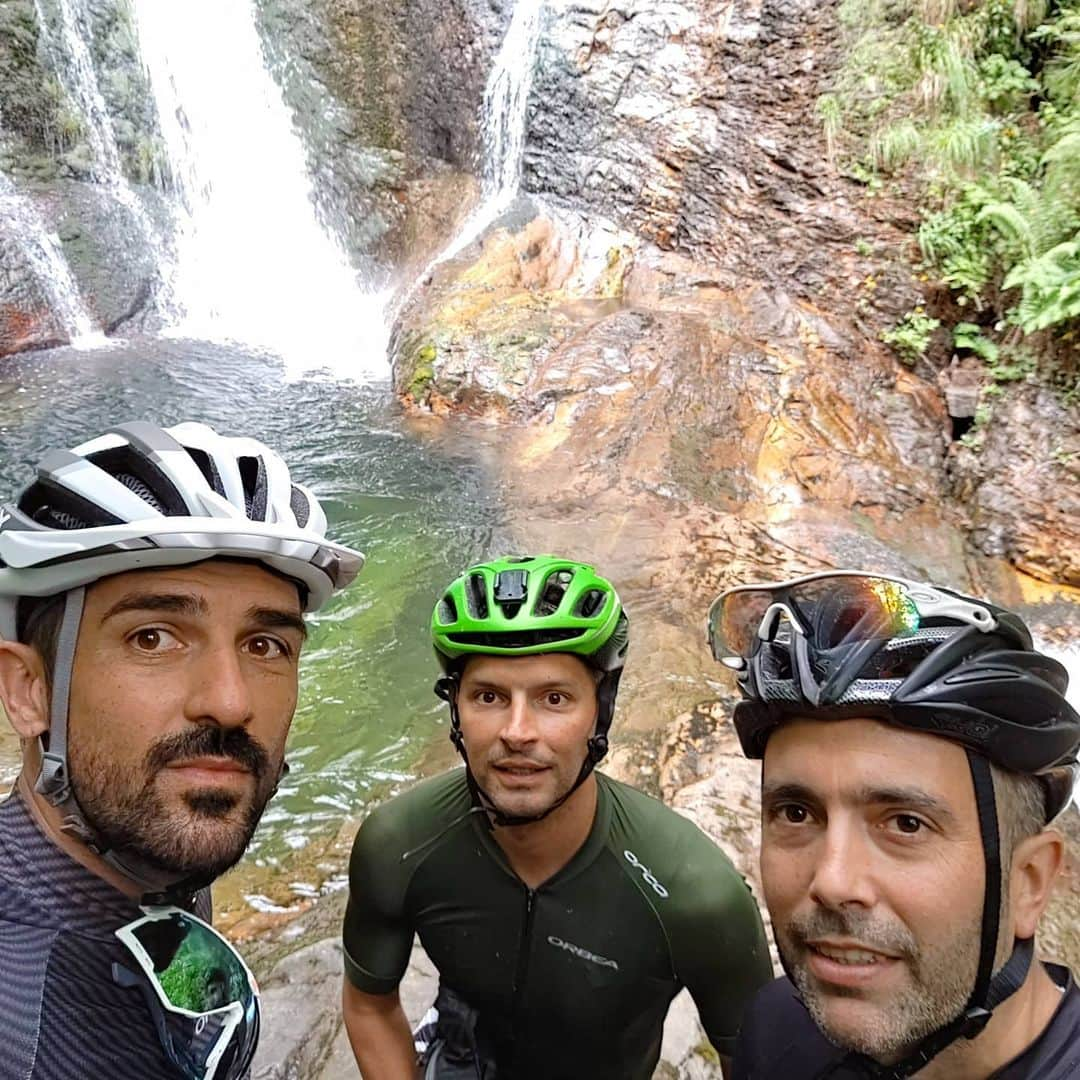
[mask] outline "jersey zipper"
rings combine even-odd
[[[514,1070],[511,1075],[518,1075],[518,1058],[521,1044],[520,1031],[522,1016],[522,1002],[525,991],[525,983],[527,975],[534,913],[535,893],[531,888],[525,887],[525,911],[514,984],[513,1014],[513,1046]]]

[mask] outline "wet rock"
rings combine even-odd
[[[305,143],[323,215],[345,239],[358,261],[396,268],[423,265],[451,235],[475,199],[474,180],[480,156],[479,115],[485,81],[509,13],[476,0],[459,0],[452,4],[415,3],[402,6],[379,0],[259,0],[257,7],[266,50]]]
[[[23,238],[12,234],[11,230],[0,228],[0,357],[28,350],[47,348],[67,343],[68,337],[58,318],[52,309],[49,298],[38,281],[23,249]]]
[[[1042,580],[1080,586],[1080,409],[1075,402],[1070,404],[1049,387],[1032,384],[1013,387],[995,401],[970,446],[957,444],[949,467],[957,495],[972,507],[974,544],[985,554],[1007,559],[1023,571]]]
[[[831,168],[814,107],[838,60],[834,6],[806,1],[778,4],[749,0],[687,0],[661,3],[639,0],[600,4],[560,0],[551,3],[530,107],[525,182],[528,191],[556,194],[614,219],[660,247],[826,304],[830,295],[858,295],[861,317],[881,326],[911,305],[918,292],[909,270],[886,252],[899,250],[907,239],[894,220],[906,216],[885,199],[867,204],[861,187]],[[856,253],[857,240],[875,237],[878,255],[869,259]]]
[[[39,30],[33,0],[10,0],[0,6],[0,112],[2,116],[5,147],[4,171],[18,175],[21,158],[39,155],[37,165],[45,153],[52,154],[63,134],[57,123],[61,99],[59,87],[47,74],[39,55]]]
[[[152,315],[154,298],[160,283],[156,254],[147,246],[145,234],[131,210],[100,185],[59,181],[44,192],[44,205],[50,209],[68,264],[89,312],[97,325],[110,334],[132,325],[143,327],[145,319]],[[143,189],[140,194],[145,203],[163,219],[167,211],[153,189]]]

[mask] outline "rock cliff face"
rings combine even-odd
[[[264,42],[308,150],[310,164],[326,216],[346,238],[358,258],[375,260],[384,271],[399,273],[430,258],[443,237],[450,236],[475,198],[475,177],[480,150],[479,107],[492,56],[502,36],[510,11],[477,0],[399,5],[380,0],[256,0]]]
[[[1074,488],[1072,445],[1080,428],[1080,412],[1034,384],[1007,391],[976,453],[960,445],[934,370],[910,372],[881,344],[878,334],[919,299],[920,283],[909,259],[916,212],[894,199],[873,195],[830,165],[814,106],[836,62],[834,4],[742,0],[651,3],[550,2],[529,112],[524,185],[529,195],[477,247],[437,268],[401,313],[394,359],[398,390],[421,407],[511,418],[518,455],[507,455],[504,468],[546,491],[544,477],[615,500],[643,491],[730,521],[736,531],[749,519],[768,523],[778,561],[785,544],[799,548],[803,566],[861,563],[969,583],[998,573],[969,554],[1004,560],[1045,580],[1076,584],[1080,561],[1075,507],[1044,495]],[[1048,486],[1035,489],[1027,480],[1036,464]],[[1004,451],[1029,446],[1031,457]],[[699,585],[716,575],[702,568]]]

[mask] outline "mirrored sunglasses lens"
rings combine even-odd
[[[885,579],[872,577],[837,577],[819,579],[792,587],[788,599],[809,631],[810,642],[818,649],[832,649],[844,644],[901,637],[916,631],[920,623],[918,609],[902,584]]]
[[[713,651],[718,656],[740,656],[745,658],[751,655],[762,619],[774,600],[773,594],[767,590],[747,590],[733,593],[724,598],[718,611],[713,634]]]
[[[238,956],[225,940],[201,923],[177,913],[165,917],[145,921],[133,931],[153,963],[154,974],[166,998],[174,1007],[198,1013],[212,1012],[234,1002],[246,1005],[254,995],[247,973]]]

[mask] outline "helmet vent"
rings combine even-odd
[[[301,528],[306,527],[310,514],[310,506],[308,498],[304,492],[294,484],[291,490],[290,503],[290,507],[297,521],[297,525]]]
[[[439,605],[438,618],[443,625],[448,625],[457,622],[458,618],[457,606],[451,596],[447,595],[442,598]]]
[[[245,511],[250,520],[265,521],[267,506],[267,481],[265,467],[260,457],[245,456],[238,458],[238,465],[245,498]]]
[[[88,460],[133,492],[154,509],[165,516],[186,516],[189,512],[187,505],[171,479],[152,461],[133,446],[126,444],[88,456]]]
[[[582,617],[591,617],[599,612],[603,607],[605,600],[605,593],[596,589],[587,591],[579,602],[575,614]]]
[[[185,447],[189,455],[201,471],[209,486],[219,495],[224,497],[226,493],[219,473],[213,460],[205,450],[194,447]]]
[[[546,581],[540,596],[535,606],[534,613],[539,616],[550,616],[557,612],[564,598],[569,585],[573,578],[573,573],[566,570],[560,570],[550,575]]]
[[[120,519],[88,500],[46,479],[42,479],[29,487],[18,503],[18,509],[38,524],[63,530],[88,528],[121,523]]]
[[[471,574],[465,584],[465,593],[469,609],[469,613],[473,618],[482,620],[489,618],[489,610],[484,577],[480,574]]]
[[[118,473],[115,478],[145,502],[161,513],[165,513],[166,509],[147,485],[137,477],[127,473]]]

